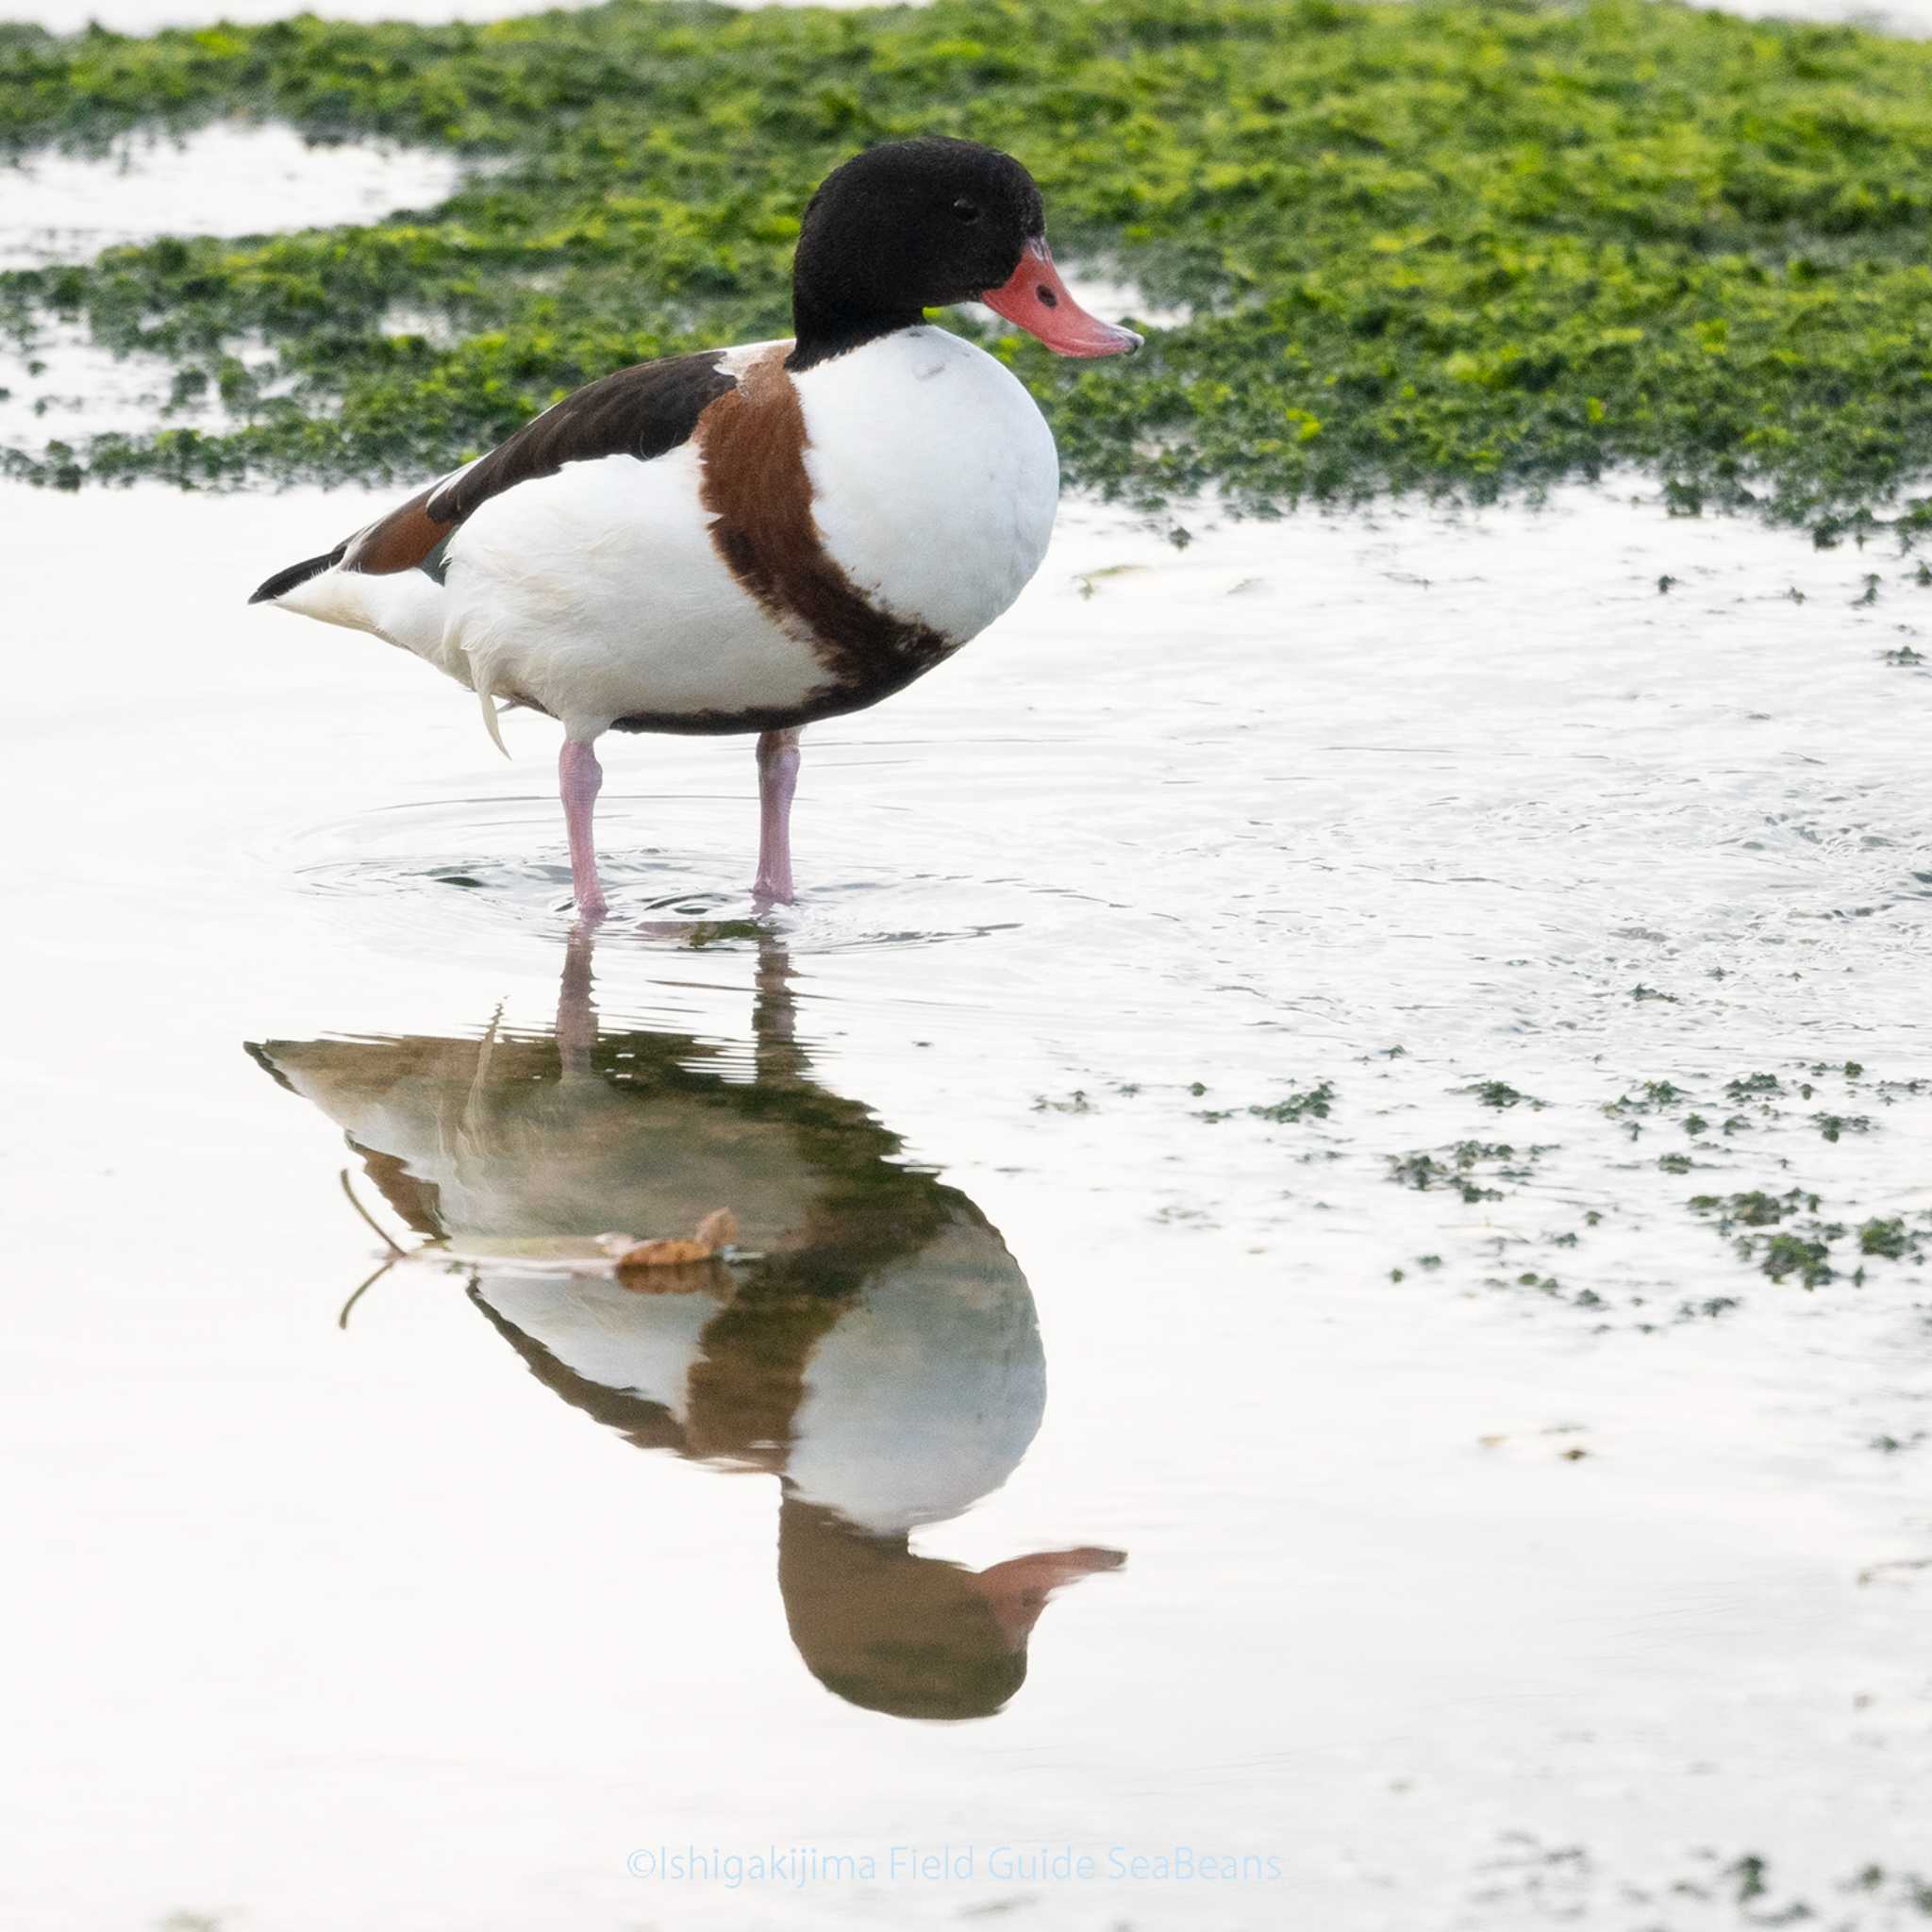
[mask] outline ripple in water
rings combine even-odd
[[[1008,877],[996,883],[842,859],[827,864],[794,908],[759,908],[748,890],[754,858],[742,799],[608,793],[599,812],[600,864],[612,909],[605,932],[700,946],[754,942],[758,929],[781,929],[794,950],[805,953],[894,950],[944,943],[1036,924],[1058,892]],[[314,827],[300,840],[288,875],[300,891],[358,900],[376,912],[370,936],[417,956],[487,936],[554,939],[575,923],[556,800],[546,794],[458,799],[387,808]],[[923,916],[955,896],[982,915],[992,902],[1009,916],[963,924]],[[841,828],[853,842],[893,853],[901,843],[849,824]]]

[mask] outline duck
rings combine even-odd
[[[878,143],[827,175],[804,210],[792,267],[792,337],[648,360],[595,379],[329,550],[275,573],[249,601],[373,635],[419,656],[475,692],[500,750],[499,707],[544,712],[563,727],[558,773],[577,917],[608,914],[592,829],[606,731],[755,736],[760,832],[753,900],[768,907],[795,901],[790,822],[805,726],[878,704],[946,660],[1008,609],[1044,560],[1060,484],[1054,437],[1029,391],[996,357],[926,320],[926,310],[976,300],[1064,357],[1131,354],[1142,338],[1081,308],[1054,266],[1040,187],[1012,156],[971,141],[929,136]]]
[[[1004,1487],[1026,1457],[1046,1413],[1047,1368],[1034,1295],[1020,1262],[970,1197],[905,1158],[904,1141],[869,1107],[828,1085],[799,1032],[792,958],[780,934],[760,926],[749,1037],[753,1058],[680,1032],[603,1025],[594,1000],[596,928],[580,921],[565,941],[555,1024],[546,1031],[490,1025],[441,1034],[262,1040],[246,1050],[279,1087],[328,1116],[388,1208],[468,1278],[467,1301],[545,1391],[632,1444],[726,1474],[776,1478],[776,1580],[793,1646],[812,1676],[845,1703],[891,1716],[940,1722],[993,1716],[1026,1682],[1029,1638],[1051,1597],[1075,1581],[1124,1567],[1126,1553],[1096,1544],[1027,1549],[977,1570],[918,1546]],[[732,1208],[742,1243],[732,1256],[623,1275],[565,1271],[555,1262],[598,1228],[680,1229],[722,1204]],[[648,1525],[625,1518],[611,1534],[637,1537]]]

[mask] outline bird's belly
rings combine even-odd
[[[808,641],[782,627],[739,582],[717,553],[700,499],[697,455],[686,448],[643,463],[624,456],[572,464],[551,476],[526,483],[478,508],[450,546],[447,632],[465,653],[477,689],[538,706],[586,737],[622,720],[653,729],[696,731],[759,729],[822,713],[832,679]]]

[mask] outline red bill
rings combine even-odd
[[[1142,337],[1130,330],[1101,320],[1081,308],[1060,279],[1043,237],[1028,242],[1017,270],[1006,284],[982,293],[980,299],[999,314],[1039,339],[1057,353],[1073,357],[1094,358],[1132,352],[1141,346]]]

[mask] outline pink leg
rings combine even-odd
[[[591,742],[566,741],[559,755],[559,788],[566,819],[575,908],[584,920],[600,919],[608,907],[598,877],[592,834],[592,812],[602,783],[602,773]]]
[[[794,897],[790,841],[790,816],[800,760],[800,729],[796,728],[761,733],[756,744],[760,793],[760,832],[758,870],[753,890],[755,900],[790,905]]]

